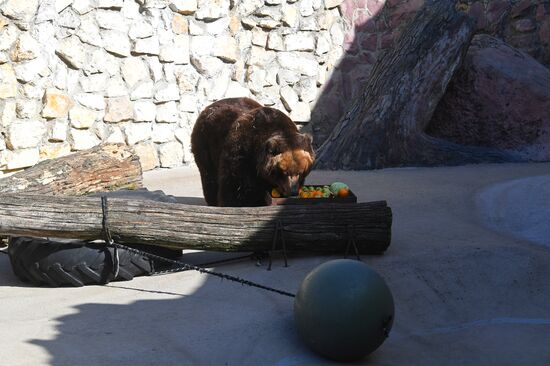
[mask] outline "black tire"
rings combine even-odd
[[[78,287],[88,285],[106,284],[111,281],[131,280],[136,276],[152,274],[155,270],[156,263],[147,257],[128,250],[118,249],[119,261],[119,275],[114,279],[112,260],[114,249],[106,246],[102,243],[77,241],[67,242],[52,240],[22,237],[18,237],[10,240],[8,247],[8,253],[15,275],[24,282],[29,282],[37,286],[45,285],[53,287],[70,286]]]
[[[145,255],[141,255],[130,250],[118,248],[119,264],[119,273],[115,279],[112,262],[114,248],[105,246],[103,242],[88,242],[76,240],[56,239],[46,239],[22,237],[14,237],[9,240],[8,253],[14,274],[21,280],[37,286],[47,285],[52,287],[96,285],[117,281],[130,280],[137,276],[149,275],[159,270],[169,269],[170,265],[165,262],[152,260]],[[148,199],[164,202],[175,202],[174,198],[159,191],[152,192],[145,190],[136,191],[122,191],[106,193],[108,197],[143,199]],[[181,256],[181,250],[136,244],[124,244],[127,246],[164,257],[175,259]]]

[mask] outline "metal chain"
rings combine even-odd
[[[266,286],[247,280],[234,276],[205,269],[201,267],[170,259],[143,251],[138,249],[129,247],[115,242],[110,234],[108,216],[108,199],[104,194],[101,198],[102,210],[102,224],[106,247],[107,246],[113,247],[114,251],[112,261],[114,276],[115,279],[117,277],[119,269],[119,261],[117,249],[122,249],[139,254],[146,257],[173,264],[180,266],[171,270],[162,271],[164,273],[169,273],[178,272],[186,270],[193,270],[221,278],[240,283],[248,286],[255,287],[290,297],[295,297],[295,295],[291,293]]]
[[[290,297],[295,297],[295,294],[263,285],[238,277],[219,272],[212,271],[198,266],[192,265],[179,261],[170,259],[120,244],[113,241],[112,243],[106,245],[133,252],[147,257],[153,259],[177,265],[179,266],[177,268],[151,273],[153,274],[168,273],[181,272],[179,271],[191,270],[225,279],[245,285],[262,289]]]

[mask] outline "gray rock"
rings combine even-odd
[[[298,102],[290,114],[290,118],[295,122],[307,122],[310,120],[311,116],[311,110],[309,104],[305,102]]]
[[[286,51],[313,51],[315,48],[315,39],[312,33],[308,32],[300,32],[292,34],[286,35],[284,38],[284,42]]]
[[[330,28],[330,32],[332,40],[333,43],[339,45],[343,45],[345,35],[343,26],[341,22],[335,22]]]
[[[255,46],[251,46],[250,53],[247,61],[247,65],[261,66],[264,67],[274,61],[276,57],[276,52],[268,50],[266,50],[263,48]]]
[[[215,101],[223,98],[227,90],[229,83],[231,79],[231,70],[228,68],[224,68],[219,74],[212,82],[210,89],[209,96],[208,94],[209,99]]]
[[[266,72],[263,68],[256,66],[249,66],[247,69],[247,76],[246,74],[247,85],[252,92],[257,93],[261,92],[264,87],[269,85],[265,82],[266,76]]]
[[[218,36],[215,41],[212,48],[211,54],[221,59],[226,62],[235,63],[239,59],[240,55],[236,40],[230,36]]]
[[[317,40],[316,44],[315,53],[317,55],[321,55],[325,54],[329,52],[331,48],[331,38],[330,33],[326,31],[321,31],[317,36]]]
[[[308,103],[313,101],[316,99],[318,90],[317,87],[317,82],[316,78],[301,78],[299,82],[296,85],[296,90],[299,96],[301,101],[308,102]]]
[[[314,12],[313,4],[313,0],[301,0],[299,6],[300,15],[304,17],[307,17],[313,14]]]
[[[113,11],[107,10],[98,10],[95,12],[96,20],[100,28],[104,29],[108,29],[115,30],[123,32],[128,32],[128,25],[121,13]]]
[[[69,114],[69,119],[71,126],[77,129],[86,129],[91,127],[98,118],[99,114],[98,111],[82,107],[77,104],[70,109]]]
[[[17,26],[10,24],[8,26],[3,28],[4,29],[0,29],[0,51],[7,50],[11,48],[13,44],[16,40],[18,36]]]
[[[228,86],[225,93],[225,98],[247,97],[251,96],[250,90],[246,88],[239,83],[233,80],[229,81]]]
[[[134,40],[144,38],[150,37],[154,35],[154,30],[152,25],[147,20],[143,19],[139,19],[131,25],[128,34],[130,39]]]
[[[177,127],[173,124],[157,123],[158,124],[153,124],[152,133],[151,137],[153,142],[158,143],[163,143],[175,140],[174,132]]]
[[[13,100],[5,100],[7,101],[0,102],[0,130],[7,127],[10,123],[16,119],[16,102]]]
[[[149,68],[149,73],[155,83],[156,82],[163,80],[164,77],[162,64],[160,62],[157,57],[149,57],[147,60]]]
[[[68,7],[59,14],[58,19],[58,24],[63,27],[73,29],[77,29],[80,25],[80,18],[79,16],[72,8]]]
[[[93,16],[88,16],[82,17],[81,23],[79,28],[76,33],[76,36],[83,42],[94,46],[101,47],[103,46],[103,41],[99,31],[99,27],[95,23]]]
[[[124,126],[124,132],[126,136],[126,141],[128,145],[133,145],[139,142],[147,140],[151,138],[152,128],[152,124],[146,122],[144,123],[126,123]]]
[[[38,0],[6,0],[2,5],[0,9],[3,15],[13,19],[21,21],[25,23],[30,21],[35,15],[39,4]],[[20,26],[25,24],[17,22]],[[24,28],[27,29],[27,27]]]
[[[270,32],[267,41],[267,48],[273,50],[279,51],[283,51],[285,50],[284,41],[282,35],[277,32]]]
[[[238,15],[239,13],[241,17],[246,17],[253,14],[256,10],[263,6],[263,1],[261,0],[246,0],[248,1],[243,1],[239,2],[238,7]]]
[[[136,83],[130,95],[130,98],[132,101],[140,99],[149,99],[153,98],[154,94],[154,85],[153,81],[149,79],[150,80],[143,80]]]
[[[191,55],[196,57],[201,56],[206,56],[211,55],[212,49],[216,38],[211,36],[191,36],[190,39],[190,51]]]
[[[156,121],[160,123],[173,123],[177,122],[179,113],[176,102],[172,101],[170,102],[162,103],[157,105],[156,117]]]
[[[173,45],[175,52],[173,59],[174,64],[190,64],[190,51],[189,36],[182,34],[180,35],[176,35],[173,40]]]
[[[321,28],[318,23],[316,18],[313,16],[309,16],[311,17],[305,17],[300,19],[300,23],[299,28],[302,31],[319,31]]]
[[[67,131],[68,127],[66,121],[56,120],[52,122],[52,126],[49,132],[49,134],[48,141],[53,142],[62,142],[66,141],[67,137]]]
[[[134,152],[139,158],[141,165],[143,171],[147,171],[155,168],[159,166],[159,161],[157,152],[154,143],[150,142],[137,143],[139,144],[134,145]]]
[[[30,119],[35,117],[40,112],[41,106],[40,101],[36,100],[32,100],[18,99],[16,102],[16,114],[17,118],[22,119]]]
[[[308,53],[300,52],[278,52],[277,55],[277,60],[281,66],[281,67],[289,70],[298,72],[304,75],[311,76],[317,76],[318,63],[314,56]]]
[[[338,6],[343,3],[343,0],[323,0],[325,9],[330,9]]]
[[[179,166],[183,163],[184,155],[182,146],[179,142],[170,142],[160,145],[158,150],[159,154],[160,163],[161,167],[167,168]]]
[[[97,92],[102,92],[106,87],[108,78],[107,74],[99,73],[97,74],[93,74],[89,76],[81,76],[79,80],[83,91],[88,93]]]
[[[159,55],[160,49],[159,40],[157,36],[152,36],[147,38],[141,39],[137,39],[134,44],[133,51],[134,53],[138,54]]]
[[[105,97],[101,94],[79,93],[74,95],[74,98],[77,102],[86,107],[97,110],[104,110],[106,106]]]
[[[261,17],[268,17],[272,20],[277,21],[277,22],[281,20],[282,16],[281,9],[280,7],[270,6],[264,6],[255,10],[253,14],[254,15]]]
[[[57,13],[59,13],[61,12],[73,3],[73,0],[55,0],[51,1],[49,0],[44,1],[47,2],[51,2],[53,6],[53,10]]]
[[[81,15],[87,14],[88,13],[94,9],[94,4],[95,0],[77,0],[72,4],[72,8]]]
[[[183,66],[177,66],[175,69],[175,75],[177,83],[181,93],[194,92],[196,88],[200,76],[197,72],[193,67],[189,65]]]
[[[109,126],[108,127],[108,136],[106,140],[107,143],[119,143],[123,144],[126,143],[126,138],[122,130],[119,126],[111,125]]]
[[[137,100],[133,102],[134,114],[134,120],[137,122],[152,121],[156,118],[157,108],[153,101],[149,99],[144,99],[142,100]]]
[[[195,57],[191,56],[191,62],[192,64],[200,74],[206,76],[204,77],[210,78],[216,76],[220,72],[223,67],[223,62],[218,58],[210,56],[201,56]]]
[[[214,1],[208,0],[198,0],[198,9],[195,13],[195,17],[199,20],[208,21],[215,20],[228,15],[229,12],[230,2],[229,0],[218,0]]]
[[[179,107],[180,111],[187,112],[196,112],[198,103],[197,96],[194,94],[182,94],[181,96],[180,103]]]
[[[121,9],[123,5],[124,1],[125,0],[96,0],[97,8],[108,9]],[[75,0],[78,1],[80,0]]]
[[[105,112],[104,121],[113,123],[125,121],[129,120],[133,118],[133,106],[128,97],[117,97],[113,98],[106,98],[106,107]]]
[[[9,149],[13,150],[29,148],[38,146],[47,131],[45,124],[43,122],[35,120],[16,120],[9,125],[6,131],[6,144]]]
[[[38,42],[31,36],[30,32],[23,32],[19,37],[13,46],[10,54],[12,61],[17,62],[26,61],[34,59],[39,56],[40,52],[40,46]]]
[[[15,71],[11,64],[4,64],[0,66],[0,99],[3,99],[15,97],[17,94],[17,79],[15,75]]]
[[[50,72],[46,61],[42,58],[37,58],[23,63],[19,63],[14,66],[15,75],[18,81],[25,83],[30,82],[36,79],[40,76],[47,76]]]
[[[281,20],[283,24],[291,28],[294,28],[298,26],[299,18],[299,9],[294,5],[287,5],[282,7],[281,12],[282,10],[282,15]]]
[[[206,33],[210,35],[219,35],[223,33],[228,29],[229,23],[229,17],[224,17],[217,20],[210,22],[208,22],[204,23],[204,28]]]
[[[155,102],[161,103],[171,101],[175,101],[180,99],[179,89],[176,83],[169,83],[165,81],[161,81],[155,84],[155,89],[154,98]]]
[[[55,52],[60,57],[70,66],[77,69],[81,69],[87,62],[87,51],[85,47],[81,42],[76,36],[72,36],[59,42],[58,46]]]
[[[90,149],[100,144],[101,142],[97,136],[92,131],[88,130],[84,130],[71,128],[69,134],[69,141],[71,145],[71,149],[75,151],[86,150]]]
[[[117,97],[126,96],[128,95],[128,91],[126,87],[126,85],[123,80],[120,76],[113,76],[108,80],[106,85],[105,96],[109,98]]]
[[[280,88],[280,94],[281,100],[284,106],[288,111],[292,111],[297,105],[299,101],[299,99],[298,95],[294,90],[293,88],[287,85]]]
[[[34,148],[23,149],[12,151],[6,151],[6,156],[5,160],[7,161],[6,166],[7,170],[14,170],[32,166],[38,162],[40,158],[39,152],[38,148],[34,147]]]
[[[139,80],[149,80],[149,70],[147,64],[141,58],[137,57],[130,57],[123,60],[120,67],[122,76],[129,88],[133,88]]]
[[[193,14],[198,8],[197,0],[171,0],[169,5],[170,9],[180,14],[188,15],[189,14]]]

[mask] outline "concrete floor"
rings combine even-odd
[[[383,276],[392,290],[396,307],[395,323],[389,339],[375,352],[358,365],[550,365],[550,239],[548,222],[550,202],[550,164],[508,164],[439,168],[390,169],[366,172],[313,172],[307,183],[347,182],[361,201],[387,200],[394,213],[392,245],[384,255],[364,257],[364,261]],[[141,278],[102,286],[54,289],[29,287],[19,282],[12,273],[7,256],[0,254],[0,365],[289,365],[326,365],[333,364],[310,352],[296,335],[290,298],[191,272]],[[220,271],[239,276],[271,286],[295,292],[306,274],[316,266],[334,257],[292,257],[288,269],[277,260],[271,273],[248,260],[216,267]],[[202,194],[198,174],[193,168],[149,172],[144,175],[147,187],[187,198],[188,203],[198,203]]]

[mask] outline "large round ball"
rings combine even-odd
[[[301,285],[294,302],[294,312],[299,334],[312,350],[324,356],[339,361],[352,361],[361,359],[375,350],[384,342],[392,326],[394,315],[394,306],[392,294],[382,277],[362,262],[353,260],[342,259],[327,262],[319,266],[307,275]]]

